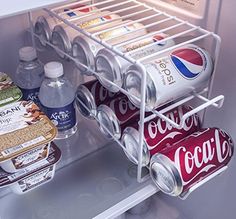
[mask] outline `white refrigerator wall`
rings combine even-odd
[[[236,160],[234,157],[231,162],[228,170],[219,177],[217,177],[205,185],[195,191],[187,200],[183,201],[177,198],[168,197],[159,193],[154,200],[156,200],[157,213],[155,219],[203,219],[212,218],[216,219],[229,218],[235,218],[235,201],[236,191],[235,187],[236,183],[236,176],[235,172],[236,166]],[[236,66],[236,61],[235,57],[236,45],[235,41],[236,37],[236,21],[235,17],[236,9],[236,1],[232,0],[223,1],[221,12],[219,27],[219,34],[222,38],[222,47],[214,84],[212,96],[223,94],[225,95],[225,102],[222,109],[218,110],[214,108],[208,110],[205,122],[205,126],[214,126],[219,127],[230,133],[236,143],[236,119],[235,115],[236,103],[236,99],[235,95],[236,91],[236,76],[235,72]],[[13,17],[4,19],[0,19],[0,70],[14,75],[18,58],[18,49],[25,44],[25,29],[28,24],[27,15],[20,15]],[[209,20],[208,25],[212,30],[215,17],[211,20],[209,15]],[[163,208],[158,207],[158,204],[169,207]],[[213,9],[215,0],[211,0]]]

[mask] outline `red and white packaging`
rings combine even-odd
[[[150,167],[150,173],[153,180],[160,190],[172,196],[180,196],[180,198],[185,199],[190,193],[203,184],[226,169],[229,162],[233,155],[233,142],[229,135],[219,128],[208,128],[200,131],[196,132],[182,140],[158,153],[152,157]]]
[[[78,108],[82,115],[88,118],[93,119],[95,115],[96,117],[97,111],[97,107],[102,104],[117,96],[118,94],[113,93],[109,91],[102,86],[98,80],[93,80],[80,85],[79,86],[76,93],[76,103]]]
[[[111,138],[110,134],[107,131],[103,126],[104,126],[111,132],[113,136],[119,139],[121,136],[124,129],[136,119],[139,114],[139,109],[136,107],[131,103],[126,95],[120,93],[116,98],[112,99],[111,99],[98,107],[97,112],[97,117],[99,121],[100,129],[105,136],[109,138]]]
[[[144,137],[143,148],[142,163],[144,167],[149,164],[151,156],[152,156],[168,146],[171,145],[194,132],[198,131],[200,128],[200,121],[198,115],[194,114],[188,118],[184,124],[183,128],[179,129],[174,127],[169,123],[162,119],[157,117],[144,124]],[[122,143],[126,149],[125,153],[130,160],[137,165],[138,158],[139,138],[139,117],[137,117],[137,120],[124,130],[122,137]],[[178,124],[185,113],[189,112],[193,107],[183,105],[176,108],[166,113],[165,116]]]

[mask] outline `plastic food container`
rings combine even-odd
[[[6,73],[0,72],[0,107],[1,107],[7,104],[18,101],[19,100],[22,98],[22,93],[20,89],[14,84],[12,80]]]
[[[53,179],[55,173],[55,169],[56,163],[60,160],[61,154],[61,152],[59,148],[53,143],[52,142],[50,149],[49,155],[47,159],[46,160],[41,162],[36,165],[30,166],[24,169],[13,174],[12,173],[8,173],[1,169],[0,170],[0,187],[2,187],[9,186],[14,193],[19,194],[23,194],[48,182]]]
[[[38,106],[31,101],[18,101],[20,102],[13,103],[0,108],[0,163],[4,163],[3,162],[19,156],[32,150],[42,145],[48,144],[50,142],[54,139],[57,133],[57,130],[55,126],[47,117],[44,113],[42,113]]]
[[[5,171],[11,173],[13,173],[25,168],[31,165],[35,165],[39,162],[43,162],[41,161],[46,160],[49,154],[50,143],[44,145],[42,145],[32,149],[24,153],[17,156],[11,158],[0,163],[1,168]]]

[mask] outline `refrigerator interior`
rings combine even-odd
[[[77,133],[71,139],[57,142],[62,152],[63,156],[53,181],[25,195],[19,196],[12,193],[6,188],[0,189],[0,218],[77,218],[113,218],[126,211],[140,202],[158,192],[152,199],[150,210],[144,215],[136,215],[126,214],[125,218],[154,218],[163,219],[168,218],[172,219],[183,218],[212,218],[219,219],[225,217],[234,218],[234,202],[236,177],[233,170],[236,165],[235,159],[232,160],[229,169],[224,173],[202,186],[194,192],[185,201],[161,194],[149,179],[141,183],[137,182],[136,176],[137,172],[136,167],[127,159],[119,145],[104,138],[100,132],[96,122],[84,118],[78,113],[79,120]],[[221,51],[212,89],[212,97],[225,94],[225,101],[221,110],[214,107],[207,109],[204,126],[219,127],[230,133],[236,142],[234,131],[236,127],[233,118],[235,105],[234,96],[236,78],[234,74],[234,55],[235,47],[234,42],[236,27],[234,19],[230,19],[236,8],[235,1],[222,1],[220,17],[216,16],[221,1],[204,1],[205,7],[209,9],[208,13],[200,8],[196,14],[183,8],[176,11],[176,6],[163,4],[159,5],[153,0],[145,0],[149,5],[157,4],[157,9],[164,10],[196,25],[200,25],[212,31],[217,31],[222,38]],[[19,48],[31,42],[31,34],[25,30],[29,28],[29,18],[27,13],[24,13],[0,19],[0,27],[1,31],[0,40],[0,63],[1,71],[9,73],[13,78],[18,61],[18,52]],[[72,61],[63,61],[67,77],[72,81],[75,86],[90,78],[83,78],[75,67]],[[52,48],[44,52],[39,52],[39,57],[44,63],[56,60],[62,61]],[[33,12],[34,17],[42,13],[42,10],[37,10]],[[36,5],[34,4],[34,8],[41,7]],[[141,172],[146,175],[146,170]],[[51,1],[56,3],[60,1]]]

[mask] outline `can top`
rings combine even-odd
[[[167,157],[159,153],[156,153],[152,158],[150,164],[150,174],[152,179],[159,189],[163,192],[169,195],[173,196],[177,196],[181,194],[183,189],[182,179],[177,168],[175,166],[173,162]]]
[[[96,70],[99,75],[101,75],[102,76],[98,78],[103,86],[112,92],[117,92],[120,90],[119,89],[115,87],[110,83],[105,80],[106,79],[116,84],[120,87],[121,87],[123,82],[122,77],[122,66],[121,66],[117,56],[108,50],[104,48],[104,49],[99,50],[98,54],[96,55],[95,62]]]
[[[58,49],[55,50],[57,53],[61,58],[65,58],[65,55],[60,51],[66,52],[64,53],[69,53],[71,50],[71,43],[67,34],[63,27],[60,25],[56,25],[53,30],[52,33],[52,44],[58,48]]]
[[[131,65],[127,70],[125,74],[124,82],[124,86],[126,90],[127,91],[131,94],[129,97],[130,101],[137,107],[140,107],[141,95],[141,88],[142,78],[143,70],[136,65]],[[156,90],[152,80],[151,79],[147,73],[146,94],[145,100],[147,105],[148,106],[152,106],[155,104],[156,100]],[[136,97],[140,99],[138,100],[136,99],[131,96],[132,95]]]
[[[119,139],[121,136],[121,130],[119,122],[116,115],[115,114],[111,108],[107,106],[102,104],[97,109],[97,117],[99,121],[99,126],[103,134],[108,138],[112,138],[108,132],[103,128],[104,125],[113,135],[113,136]],[[100,125],[101,124],[103,124],[103,126],[102,125]]]
[[[43,16],[39,16],[36,21],[34,27],[34,32],[42,38],[44,38],[48,41],[52,40],[51,39],[52,32],[50,28],[46,18]]]
[[[72,55],[76,60],[77,58],[78,62],[86,66],[90,66],[91,69],[95,64],[94,63],[94,56],[91,50],[87,40],[82,36],[78,36],[73,40],[72,47]],[[84,74],[91,75],[86,68],[81,65],[77,63],[76,64],[76,65],[83,75]]]
[[[91,118],[96,115],[96,109],[97,107],[93,96],[86,86],[82,85],[79,85],[76,92],[76,96],[75,98],[76,100],[76,104],[78,108],[82,115],[88,118]],[[88,109],[88,110],[82,105],[84,104]]]
[[[122,137],[121,142],[124,146],[126,150],[124,150],[125,153],[129,160],[135,164],[138,164],[138,159],[139,141],[139,133],[135,128],[131,127],[127,127],[124,131]],[[145,140],[144,140],[143,144],[142,161],[142,166],[146,166],[149,164],[150,158],[150,153],[147,147]]]

